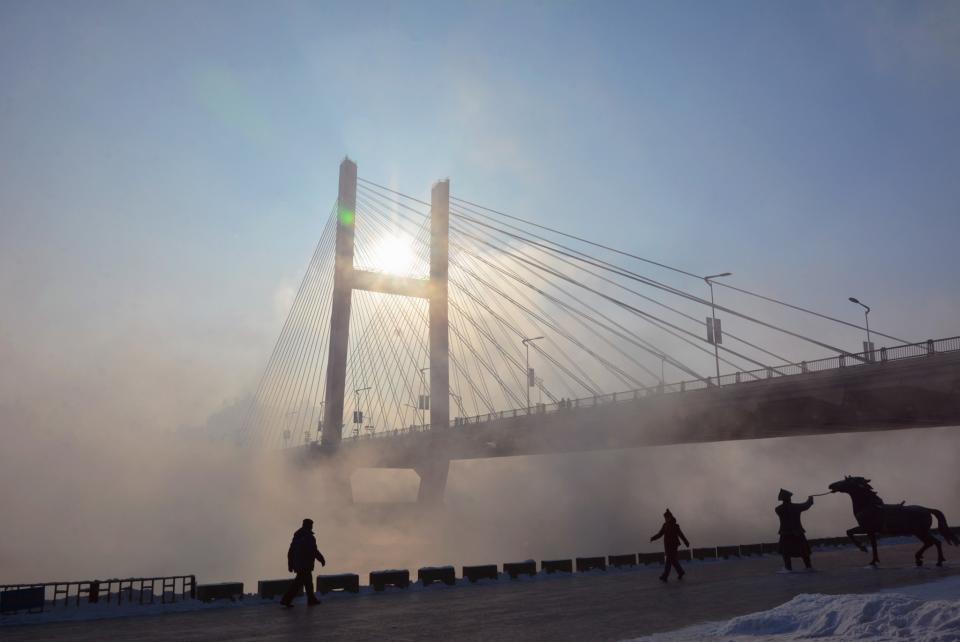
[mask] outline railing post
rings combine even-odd
[[[840,354],[838,358],[839,367],[845,367],[845,356],[844,354]]]
[[[680,384],[680,392],[685,392],[685,381],[681,381]]]
[[[809,372],[808,365],[806,361],[801,361],[801,373],[805,374]]]
[[[934,354],[935,354],[935,349],[934,342],[931,338],[926,341],[927,355],[930,356]]]
[[[773,376],[773,370],[771,367],[767,367],[766,370],[766,378],[770,380]]]
[[[888,359],[887,354],[887,350],[885,346],[880,348],[880,356],[881,362],[887,362]]]

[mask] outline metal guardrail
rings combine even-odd
[[[778,378],[847,368],[878,367],[887,362],[927,357],[960,351],[960,336],[876,349],[872,352],[846,353],[836,356],[733,373],[704,379],[690,380],[609,394],[575,399],[565,399],[556,403],[535,405],[530,408],[519,408],[469,417],[461,417],[451,420],[449,427],[458,427],[528,415],[540,415],[627,401],[664,394],[673,394],[719,386],[723,387]],[[367,440],[401,435],[422,433],[431,430],[430,424],[425,424],[361,435],[342,438],[344,443],[356,443]]]
[[[0,592],[12,590],[43,587],[46,605],[52,607],[79,606],[84,598],[87,603],[110,603],[114,601],[119,605],[125,601],[129,603],[136,601],[140,604],[154,604],[158,595],[161,603],[173,602],[195,598],[197,584],[195,575],[184,575],[143,578],[135,578],[57,582],[28,583],[0,585]]]

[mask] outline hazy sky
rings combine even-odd
[[[3,0],[0,14],[0,405],[34,411],[52,398],[81,418],[95,406],[144,427],[196,422],[255,383],[336,193],[338,163],[346,153],[359,162],[361,176],[423,196],[436,178],[451,177],[453,193],[698,272],[733,270],[736,282],[857,321],[862,317],[845,298],[855,294],[875,307],[871,322],[898,335],[919,339],[960,334],[959,243],[960,235],[960,4],[955,2],[663,3],[514,2],[510,3],[48,2]]]

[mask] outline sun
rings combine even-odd
[[[382,236],[375,242],[370,259],[371,263],[370,268],[375,271],[401,275],[407,275],[413,270],[416,260],[411,240],[408,236],[391,234]]]

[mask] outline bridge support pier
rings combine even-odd
[[[442,505],[449,469],[450,460],[440,459],[414,469],[420,477],[420,485],[418,493],[418,503],[426,505]]]

